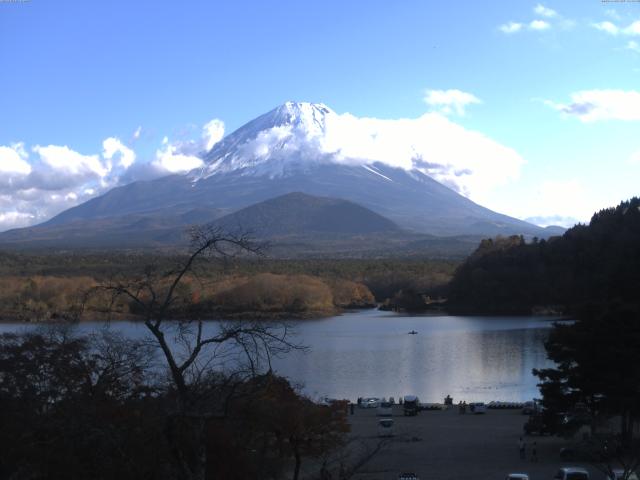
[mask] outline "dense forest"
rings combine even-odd
[[[346,308],[362,308],[402,297],[408,292],[423,292],[443,286],[451,277],[457,265],[456,261],[419,259],[337,259],[287,260],[259,257],[255,258],[215,259],[199,266],[197,275],[189,275],[181,287],[182,305],[173,312],[181,317],[187,315],[203,318],[215,316],[268,318],[290,316],[302,318],[329,315]],[[184,259],[185,255],[132,252],[58,253],[46,255],[0,253],[0,320],[43,321],[61,319],[92,319],[108,299],[93,299],[91,304],[83,305],[85,294],[89,288],[115,280],[134,280],[145,272],[153,271],[158,276],[170,271]],[[121,318],[134,317],[137,313],[135,306],[125,302],[118,305],[117,315]]]
[[[561,237],[553,237],[547,240],[534,239],[529,242],[518,236],[483,241],[478,248],[457,270],[447,289],[448,307],[451,312],[497,313],[528,313],[538,311],[550,311],[575,313],[591,305],[615,302],[621,305],[636,304],[640,285],[640,199],[634,198],[615,207],[596,212],[588,225],[578,225],[570,229]]]

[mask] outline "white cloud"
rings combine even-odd
[[[169,143],[168,137],[164,137],[162,148],[156,151],[156,158],[152,164],[159,169],[171,173],[183,173],[202,166],[203,162],[200,158],[194,155],[188,155],[180,153],[179,146]]]
[[[426,90],[424,99],[425,103],[436,110],[444,114],[450,114],[454,113],[461,116],[465,115],[465,108],[469,105],[483,103],[479,99],[472,94],[454,89],[447,90]]]
[[[541,4],[537,4],[534,8],[534,12],[538,15],[543,16],[549,18],[555,17],[558,15],[556,11]]]
[[[0,212],[0,229],[3,230],[29,225],[34,219],[34,215],[17,211],[8,211]]]
[[[616,35],[618,34],[620,30],[616,25],[609,21],[602,21],[604,22],[595,23],[594,22],[593,27],[601,31],[603,31],[612,35]]]
[[[335,153],[345,162],[369,163],[375,161],[409,170],[416,168],[448,186],[472,198],[478,198],[495,187],[517,178],[524,161],[517,152],[476,131],[468,130],[438,113],[428,113],[416,119],[383,120],[372,118],[360,118],[347,114],[328,118],[326,136],[321,144],[325,153]]]
[[[7,146],[0,145],[0,231],[10,228],[22,227],[41,222],[64,210],[103,193],[112,187],[135,180],[154,178],[171,173],[183,173],[201,166],[203,162],[197,155],[209,150],[224,137],[224,123],[216,118],[203,125],[197,139],[170,143],[166,137],[156,154],[156,158],[151,162],[136,162],[136,152],[117,137],[106,138],[102,143],[101,153],[84,155],[65,145],[37,145],[31,148],[33,152],[30,158],[22,142]],[[140,125],[132,134],[130,145],[143,136],[143,129]]]
[[[507,34],[511,34],[516,33],[522,30],[523,26],[523,24],[518,22],[514,22],[512,21],[498,27],[503,33]]]
[[[524,215],[538,225],[545,226],[554,224],[567,227],[575,224],[576,220],[582,222],[588,222],[592,215],[599,207],[580,181],[575,179],[546,181],[541,184],[527,204],[528,215]]]
[[[559,226],[569,228],[575,225],[580,222],[579,220],[574,217],[569,216],[555,215],[548,215],[546,216],[535,216],[524,218],[525,221],[529,222],[542,227],[555,226]]]
[[[11,174],[28,175],[32,169],[27,160],[28,156],[24,148],[24,143],[16,143],[10,146],[0,146],[0,173],[5,174]]]
[[[446,185],[476,200],[495,187],[517,178],[524,161],[517,152],[478,132],[466,129],[440,113],[432,112],[413,119],[391,119],[359,118],[349,114],[327,114],[326,128],[314,136],[293,127],[276,127],[262,133],[242,147],[257,165],[268,160],[270,165],[286,157],[290,161],[292,151],[300,161],[332,161],[353,165],[365,165],[376,161],[395,167],[420,170]],[[197,155],[222,138],[224,125],[217,120],[204,125],[199,140],[172,143],[166,137],[151,163],[135,162],[134,153],[114,136],[103,141],[103,154],[83,155],[66,146],[35,146],[33,159],[27,159],[23,147],[9,147],[30,166],[31,172],[22,163],[21,183],[0,188],[0,230],[41,222],[62,211],[102,193],[109,187],[120,184],[133,170],[140,169],[138,178],[148,178],[169,173],[183,173],[202,166],[203,162]],[[465,106],[481,102],[475,96],[454,90],[432,91],[429,99],[433,106],[443,111],[463,113]]]
[[[604,120],[640,121],[640,91],[608,90],[590,90],[578,92],[571,94],[571,103],[567,104],[558,103],[550,101],[545,101],[546,104],[566,115],[575,116],[584,122],[590,122]]]
[[[628,35],[639,36],[640,34],[640,20],[636,21],[634,21],[634,22],[624,29],[624,33]]]
[[[640,20],[637,20],[625,27],[619,26],[609,21],[605,21],[592,24],[593,27],[599,30],[615,36],[616,35],[640,36]]]
[[[637,53],[640,53],[640,44],[638,44],[638,42],[631,40],[627,43],[627,44],[625,48],[629,50],[633,51]]]
[[[529,23],[529,28],[532,30],[539,31],[546,30],[550,28],[550,24],[547,22],[543,20],[534,20]]]
[[[225,129],[224,122],[218,119],[212,119],[203,126],[203,130],[204,150],[207,151],[211,150],[211,148],[223,138]]]
[[[278,176],[295,167],[321,163],[336,163],[350,165],[369,165],[376,162],[410,171],[416,169],[429,175],[436,180],[469,197],[479,199],[488,191],[513,179],[517,178],[524,161],[517,152],[476,131],[468,130],[439,113],[432,112],[413,119],[390,119],[362,118],[349,114],[326,114],[324,129],[310,130],[302,127],[284,126],[275,127],[262,132],[254,139],[243,144],[237,156],[212,159],[214,165],[208,174],[250,167],[256,174]]]
[[[112,137],[104,140],[102,155],[98,154],[84,155],[65,145],[34,146],[31,150],[35,153],[30,159],[22,143],[6,146],[0,146],[0,231],[9,228],[27,226],[47,219],[61,211],[81,203],[119,183],[121,177],[133,163],[135,159],[135,153],[116,138]]]
[[[112,160],[116,156],[120,156],[119,165],[125,169],[129,168],[134,162],[136,158],[135,152],[131,149],[122,144],[122,143],[117,137],[109,137],[103,141],[103,157],[108,160]]]
[[[63,173],[68,173],[74,175],[90,175],[99,178],[103,178],[108,174],[110,170],[109,166],[102,163],[98,155],[83,155],[71,149],[67,146],[49,145],[45,147],[37,145],[33,149],[34,152],[38,153],[42,161],[54,170]]]

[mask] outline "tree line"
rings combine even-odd
[[[456,271],[446,290],[450,310],[480,313],[530,313],[537,307],[549,307],[569,314],[578,312],[587,305],[615,302],[624,304],[637,302],[637,293],[640,283],[640,199],[634,198],[614,207],[595,213],[588,225],[578,225],[568,230],[563,236],[542,240],[534,239],[528,243],[520,236],[484,240],[478,248]]]
[[[610,476],[614,467],[623,469],[625,478],[640,467],[640,440],[637,435],[640,422],[640,292],[640,199],[634,198],[615,207],[596,212],[588,225],[576,225],[561,237],[527,242],[521,237],[501,238],[483,241],[477,250],[456,272],[447,290],[449,307],[453,311],[471,311],[475,313],[531,313],[538,306],[546,306],[567,315],[572,321],[555,323],[545,343],[548,358],[554,361],[554,367],[534,370],[534,374],[538,376],[543,408],[542,419],[548,431],[570,436],[585,426],[590,432],[589,438],[580,443],[580,455]]]

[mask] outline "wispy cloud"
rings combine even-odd
[[[514,22],[513,21],[509,22],[499,26],[499,30],[506,34],[511,34],[516,33],[522,30],[523,26],[523,24],[518,22]]]
[[[593,28],[614,36],[620,35],[633,36],[640,36],[640,20],[638,20],[633,22],[626,26],[617,25],[610,21],[605,21],[594,23],[592,24]]]
[[[505,34],[513,34],[524,31],[541,32],[557,27],[563,30],[571,30],[575,25],[575,21],[565,18],[556,11],[538,2],[533,9],[534,18],[527,21],[510,21],[499,26],[498,29]]]
[[[475,95],[455,89],[447,90],[426,90],[424,99],[425,103],[436,111],[447,115],[454,114],[464,116],[466,111],[466,107],[473,104],[478,104],[483,103]]]
[[[142,132],[142,126],[138,126],[134,132],[132,136],[133,140],[137,140],[140,139]]]
[[[540,16],[550,18],[558,16],[557,12],[556,11],[541,4],[537,4],[534,8],[534,13]]]
[[[217,143],[223,138],[225,129],[224,122],[218,119],[212,119],[203,126],[203,141],[204,150],[209,151]]]
[[[541,20],[534,20],[529,23],[529,28],[532,30],[540,31],[549,29],[551,26],[547,21]]]
[[[578,117],[582,122],[590,122],[606,120],[640,121],[640,91],[608,90],[591,90],[587,91],[582,91],[571,94],[571,103],[560,103],[548,100],[544,101],[545,104],[566,115]]]
[[[592,26],[598,30],[605,32],[612,35],[617,35],[620,31],[620,29],[613,23],[609,21],[603,21],[596,23],[592,24]]]
[[[633,51],[637,53],[640,53],[640,44],[637,42],[633,40],[629,40],[625,48],[629,50]]]

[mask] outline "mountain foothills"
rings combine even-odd
[[[518,236],[491,240],[484,240],[476,251],[459,267],[447,289],[451,311],[466,311],[492,313],[528,313],[539,307],[576,314],[606,305],[616,305],[616,309],[628,307],[638,309],[638,292],[640,288],[640,198],[634,198],[613,208],[603,210],[593,215],[589,225],[578,225],[568,230],[563,236],[529,242]]]
[[[323,104],[288,102],[240,127],[202,155],[204,166],[183,175],[172,175],[150,181],[140,181],[112,189],[105,194],[61,213],[43,224],[0,234],[0,245],[19,247],[90,248],[130,248],[185,245],[184,230],[190,225],[217,221],[222,225],[241,224],[244,229],[258,232],[267,237],[292,236],[306,237],[302,243],[324,254],[333,249],[331,240],[344,239],[347,235],[367,236],[372,253],[390,249],[383,240],[385,236],[405,237],[409,243],[447,236],[470,236],[519,235],[545,237],[557,233],[557,229],[545,229],[486,209],[431,178],[420,170],[418,161],[413,168],[396,168],[379,162],[350,158],[339,150],[326,148],[327,127],[336,114]],[[290,197],[296,191],[308,197]],[[397,242],[391,241],[391,246],[397,249]]]

